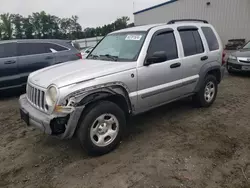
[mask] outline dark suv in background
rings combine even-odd
[[[47,40],[31,39],[29,40],[21,40],[1,41],[0,44],[0,91],[13,88],[24,86],[26,85],[27,79],[30,73],[39,69],[49,66],[73,60],[81,59],[82,57],[80,52],[76,49],[75,45],[71,41],[59,40]]]

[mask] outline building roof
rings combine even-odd
[[[178,1],[179,0],[168,0],[168,1],[154,6],[141,10],[133,13],[134,15],[144,12],[157,8],[171,3]]]

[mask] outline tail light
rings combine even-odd
[[[223,51],[222,56],[222,64],[223,66],[226,62],[225,57],[226,57],[226,53],[227,52]]]
[[[81,53],[77,53],[76,56],[80,58],[81,60],[82,58],[82,54]]]

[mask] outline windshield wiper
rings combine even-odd
[[[104,54],[106,55],[100,55],[100,57],[103,56],[113,60],[113,61],[117,61],[118,60],[118,56],[114,56],[109,54]]]
[[[100,57],[101,56],[90,54],[88,58],[89,60],[89,58],[94,59],[96,59]]]

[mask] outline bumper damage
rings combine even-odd
[[[53,135],[58,137],[61,139],[67,139],[71,138],[74,134],[75,131],[84,106],[82,107],[76,107],[74,111],[71,114],[49,115],[39,110],[30,104],[27,99],[26,95],[21,95],[19,101],[21,118],[25,121],[28,126],[32,126],[36,127],[46,134]]]
[[[238,62],[236,63],[228,61],[227,64],[227,68],[233,70],[233,71],[244,72],[250,72],[250,64],[240,63]]]

